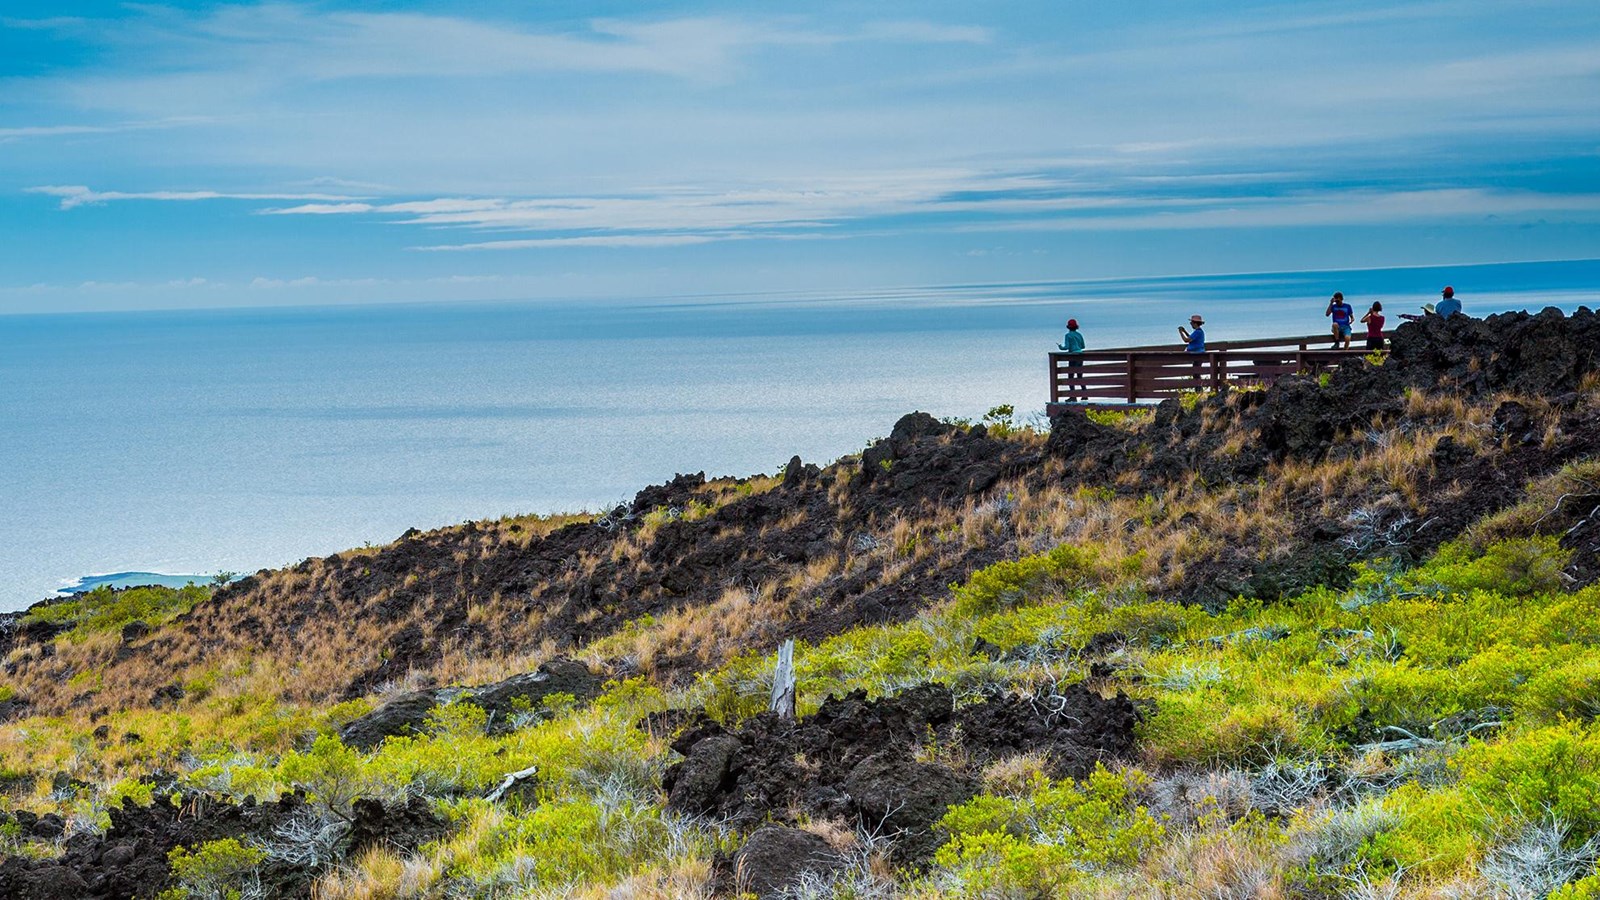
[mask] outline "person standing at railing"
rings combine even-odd
[[[1384,349],[1383,327],[1385,320],[1382,310],[1382,302],[1374,302],[1368,312],[1364,314],[1361,320],[1367,327],[1367,341],[1366,346],[1369,351],[1379,351]]]
[[[1060,350],[1073,354],[1080,354],[1085,348],[1085,341],[1079,330],[1078,321],[1074,318],[1068,320],[1066,324],[1067,329],[1062,342],[1057,346]],[[1068,361],[1068,400],[1077,400],[1080,392],[1078,384],[1082,379],[1082,359],[1073,359]]]
[[[1205,336],[1203,328],[1204,322],[1200,315],[1196,314],[1190,317],[1190,330],[1179,325],[1178,332],[1180,337],[1186,344],[1185,351],[1192,353],[1204,353],[1206,348],[1205,343]]]
[[[1204,320],[1199,314],[1193,314],[1190,319],[1190,327],[1189,331],[1179,325],[1178,331],[1180,338],[1186,343],[1185,351],[1192,354],[1202,355],[1206,352],[1205,335],[1203,328]],[[1201,379],[1201,359],[1197,357],[1194,363],[1193,379],[1198,383]]]
[[[1353,308],[1345,301],[1342,292],[1335,292],[1332,296],[1324,315],[1332,318],[1332,325],[1333,349],[1339,349],[1342,341],[1343,349],[1349,349],[1352,333],[1352,325],[1354,318]]]

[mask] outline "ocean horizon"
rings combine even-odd
[[[0,456],[7,472],[5,518],[0,523],[0,610],[17,610],[67,587],[94,586],[99,578],[170,572],[202,582],[220,570],[244,573],[396,538],[401,532],[505,515],[604,509],[680,472],[741,476],[778,471],[793,454],[820,464],[861,449],[912,410],[975,419],[994,406],[1011,403],[1021,415],[1043,413],[1045,360],[1069,316],[1078,318],[1091,348],[1169,342],[1191,312],[1203,313],[1211,340],[1322,333],[1327,295],[1341,289],[1359,312],[1378,299],[1393,316],[1437,298],[1440,285],[1453,284],[1470,314],[1600,305],[1600,260],[1387,269],[1137,278],[891,289],[844,295],[783,294],[638,301],[522,301],[0,316],[7,352],[0,356]]]

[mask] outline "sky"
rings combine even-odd
[[[1513,0],[1230,3],[1076,0],[766,3],[479,0],[475,2],[136,3],[0,0],[0,313],[452,300],[648,298],[869,290],[896,286],[1600,258],[1600,2]]]

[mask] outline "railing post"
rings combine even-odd
[[[1061,402],[1060,393],[1058,359],[1054,354],[1047,354],[1047,367],[1050,386],[1050,402],[1057,405]]]
[[[1227,351],[1219,350],[1213,358],[1212,372],[1213,390],[1220,391],[1226,377],[1226,357]]]
[[[1126,371],[1127,383],[1127,402],[1131,404],[1136,403],[1138,398],[1137,394],[1136,377],[1136,354],[1129,353],[1127,359]]]

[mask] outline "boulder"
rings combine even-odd
[[[684,761],[670,768],[664,778],[664,786],[668,793],[668,806],[673,809],[698,814],[706,814],[715,809],[729,779],[735,758],[742,746],[737,737],[725,734],[716,734],[699,740],[689,750]]]
[[[554,659],[540,666],[535,672],[516,675],[492,684],[468,689],[456,688],[409,692],[350,722],[340,730],[340,739],[349,746],[365,750],[375,748],[388,736],[405,736],[423,732],[430,713],[438,704],[452,701],[470,703],[483,708],[487,714],[490,733],[504,733],[511,730],[515,714],[524,709],[536,709],[546,697],[556,694],[568,694],[580,701],[590,700],[599,695],[604,683],[604,676],[593,674],[583,662],[567,659]]]
[[[769,825],[755,831],[733,859],[738,892],[752,894],[759,900],[780,896],[786,891],[797,886],[806,875],[826,875],[842,866],[842,858],[821,837],[797,828]]]
[[[591,672],[585,664],[575,660],[560,658],[542,664],[535,672],[518,675],[493,684],[468,690],[458,698],[458,702],[469,702],[482,707],[489,716],[490,733],[510,732],[514,715],[522,709],[537,709],[545,698],[557,694],[569,695],[581,702],[591,700],[601,692],[606,678]]]
[[[933,828],[950,806],[964,802],[977,793],[978,780],[941,765],[918,762],[908,754],[890,752],[872,755],[855,767],[845,781],[845,787],[851,798],[862,828],[896,834],[893,853],[903,861],[925,860],[941,843]]]
[[[404,694],[365,715],[350,722],[340,730],[340,738],[346,745],[363,750],[372,750],[390,736],[403,736],[419,733],[438,700],[438,691],[418,691]]]

